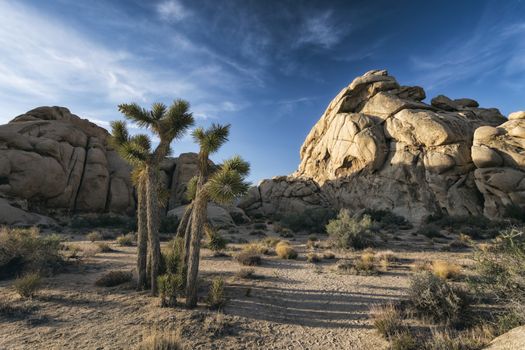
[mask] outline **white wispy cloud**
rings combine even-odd
[[[327,49],[331,48],[340,42],[343,36],[347,33],[348,27],[342,25],[335,20],[332,11],[328,10],[312,16],[308,16],[302,25],[300,35],[297,41],[297,45],[300,46],[307,44],[314,45]]]
[[[233,100],[222,108],[221,103],[226,99],[218,93],[220,85],[230,84],[234,86],[235,76],[225,71],[222,67],[212,63],[198,63],[191,66],[194,47],[179,49],[177,60],[186,64],[163,66],[149,63],[141,54],[103,45],[62,22],[58,18],[48,17],[32,8],[15,2],[0,1],[0,12],[3,18],[0,22],[0,100],[3,106],[0,112],[0,123],[5,123],[14,116],[40,105],[65,105],[78,115],[95,119],[104,127],[103,121],[117,117],[116,107],[118,103],[134,101],[147,105],[156,100],[181,96],[197,103],[204,100],[214,103],[218,111],[228,111],[237,103]],[[230,100],[235,91],[230,89]],[[196,113],[197,117],[205,113]]]
[[[190,12],[177,0],[167,0],[161,2],[157,4],[157,11],[162,19],[169,21],[176,22],[180,21],[189,16]]]
[[[484,23],[480,26],[469,36],[462,36],[439,47],[432,54],[422,55],[414,55],[409,58],[416,73],[415,80],[431,90],[448,84],[465,80],[481,81],[494,74],[499,74],[505,77],[509,84],[516,84],[525,87],[523,80],[525,71],[525,21],[524,23],[498,24],[491,25]]]

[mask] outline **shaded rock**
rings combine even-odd
[[[460,99],[454,99],[454,101],[453,101],[456,106],[463,107],[479,107],[479,103],[476,101],[472,99],[466,98],[462,98]]]
[[[458,105],[455,101],[453,101],[449,98],[443,95],[438,95],[431,100],[431,105],[439,109],[446,111],[456,111],[459,106]]]
[[[6,199],[0,197],[0,222],[5,225],[26,227],[33,226],[43,226],[48,227],[57,226],[56,222],[52,219],[48,217],[41,215],[29,212],[13,205]]]

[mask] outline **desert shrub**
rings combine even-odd
[[[397,259],[395,255],[392,251],[388,250],[386,251],[381,251],[376,253],[375,255],[375,259],[379,264],[383,270],[383,271],[387,271],[392,263],[396,261]]]
[[[274,237],[269,237],[261,240],[260,243],[264,245],[269,248],[274,248],[280,241],[281,243],[281,239]]]
[[[323,252],[322,258],[328,260],[336,259],[335,258],[335,254],[332,252],[325,252],[324,254]]]
[[[440,233],[439,227],[435,224],[427,224],[422,226],[418,229],[417,234],[422,235],[428,238],[441,238],[445,237]]]
[[[412,227],[411,223],[402,216],[396,214],[389,210],[385,210],[365,209],[362,215],[367,215],[375,222],[379,223],[383,228],[392,227],[398,227],[404,229],[408,229]]]
[[[42,280],[40,274],[34,272],[26,274],[21,277],[17,278],[14,283],[14,287],[16,291],[21,297],[26,298],[31,298],[36,295],[41,286]]]
[[[177,293],[181,292],[185,283],[182,280],[181,275],[176,275],[168,273],[158,277],[157,281],[158,283],[158,287],[160,302],[160,307],[172,307],[176,306],[177,300]]]
[[[208,242],[207,243],[208,248],[215,252],[219,252],[225,249],[227,245],[227,241],[214,229],[211,226],[207,225],[205,229],[206,234]]]
[[[218,337],[227,334],[228,329],[229,327],[229,323],[226,319],[223,313],[217,312],[206,317],[203,323],[203,329],[209,334],[213,337]]]
[[[436,260],[431,263],[431,270],[433,274],[443,279],[455,278],[459,276],[460,272],[460,267],[459,265],[442,260]]]
[[[180,237],[176,237],[169,241],[166,248],[162,250],[161,259],[161,264],[160,268],[161,274],[166,273],[174,274],[178,274],[182,265],[181,262],[183,257],[184,247],[184,238]]]
[[[408,293],[411,306],[417,314],[421,318],[436,322],[453,325],[458,324],[469,303],[468,297],[464,291],[455,287],[446,281],[428,272],[425,272],[412,275]]]
[[[252,249],[248,249],[243,249],[238,255],[237,253],[236,260],[242,265],[249,266],[253,266],[260,265],[261,263],[261,258],[260,254],[256,251]]]
[[[62,239],[56,235],[46,236],[41,236],[37,228],[25,229],[14,229],[3,227],[0,230],[0,278],[13,276],[28,272],[39,272],[42,274],[54,273],[63,267],[65,262],[61,253],[62,245]]]
[[[473,329],[461,332],[454,331],[449,329],[439,330],[432,330],[431,335],[425,342],[424,347],[425,350],[476,350],[481,349],[488,345],[494,336],[490,329],[486,327],[477,327]]]
[[[525,231],[523,227],[503,230],[490,246],[477,250],[474,255],[475,263],[475,269],[478,275],[469,280],[470,284],[479,294],[486,295],[500,302],[501,304],[506,306],[508,311],[516,311],[522,315],[520,323],[525,324]]]
[[[87,239],[91,241],[93,244],[93,242],[102,240],[103,238],[100,232],[96,231],[92,231],[86,235]]]
[[[224,281],[221,277],[217,277],[213,279],[213,280],[210,286],[206,302],[209,308],[213,310],[219,310],[223,308],[226,302],[224,287]]]
[[[443,228],[456,233],[464,233],[474,239],[487,238],[493,238],[500,230],[509,226],[509,223],[500,221],[491,220],[483,216],[473,216],[469,215],[465,216],[452,216],[442,215],[440,216],[432,216],[427,218],[426,222],[438,228]]]
[[[420,350],[421,348],[420,344],[419,344],[417,339],[414,335],[407,331],[405,331],[394,335],[390,340],[390,350]]]
[[[257,230],[265,230],[267,229],[267,225],[264,223],[254,223],[253,226],[254,229]]]
[[[361,249],[373,245],[374,241],[373,241],[371,232],[372,228],[372,221],[370,217],[366,215],[359,219],[351,217],[348,210],[341,210],[336,219],[331,220],[326,227],[326,231],[338,247],[345,248],[352,248]]]
[[[239,278],[246,279],[250,279],[254,277],[255,269],[251,268],[241,268],[236,274],[237,277]]]
[[[283,228],[280,232],[279,235],[284,238],[293,238],[294,236],[293,231],[287,228]]]
[[[133,246],[135,242],[135,234],[133,233],[127,233],[129,234],[119,236],[116,240],[116,243],[121,246]]]
[[[106,273],[100,277],[95,281],[95,285],[101,287],[111,287],[123,284],[132,281],[132,273],[127,271],[113,270],[115,271],[110,271]]]
[[[157,331],[142,339],[144,340],[138,345],[138,350],[182,350],[184,348],[180,339],[180,336],[172,333],[161,333]]]
[[[275,249],[277,256],[283,259],[296,259],[298,256],[298,254],[291,245],[287,242],[281,241],[283,242],[279,242],[276,246]]]
[[[101,242],[97,244],[98,252],[105,253],[110,253],[115,251],[109,244],[104,242]]]
[[[312,263],[317,263],[321,261],[321,257],[317,254],[313,253],[309,253],[308,255],[307,253],[307,262]]]
[[[128,231],[136,231],[136,222],[135,218],[130,217],[120,216],[109,214],[101,214],[94,216],[75,216],[71,221],[70,226],[77,229],[86,228],[104,227],[107,228],[118,228],[125,229]]]
[[[506,205],[504,213],[504,217],[517,220],[523,222],[525,222],[525,208],[524,208],[516,204]]]
[[[401,316],[401,313],[392,302],[384,305],[373,305],[370,309],[369,315],[378,333],[388,340],[392,339],[396,335],[400,333],[406,329]]]
[[[336,216],[336,212],[331,209],[320,208],[316,209],[308,209],[301,213],[295,214],[289,214],[285,216],[281,219],[281,223],[283,226],[296,232],[304,231],[311,232],[325,232],[325,229],[328,222]]]
[[[166,216],[161,218],[159,229],[159,232],[162,233],[166,234],[170,233],[174,233],[177,231],[179,223],[177,216]]]

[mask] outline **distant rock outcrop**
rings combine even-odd
[[[135,198],[130,176],[130,167],[108,143],[109,132],[104,129],[71,113],[65,107],[39,107],[15,118],[7,124],[0,126],[0,196],[1,202],[0,223],[8,224],[19,223],[34,224],[42,222],[42,216],[35,213],[52,215],[58,213],[64,214],[108,212],[120,214],[133,214],[135,209]],[[161,169],[161,178],[165,188],[169,193],[169,204],[167,209],[174,208],[187,202],[184,196],[187,181],[196,174],[197,164],[197,154],[186,153],[177,158],[167,158],[163,163]]]
[[[508,173],[523,167],[523,146],[519,152],[516,147],[523,139],[520,115],[496,129],[494,128],[507,120],[496,108],[480,108],[476,101],[464,98],[453,100],[441,95],[432,99],[430,105],[422,102],[426,97],[424,90],[417,86],[402,86],[384,70],[374,70],[357,78],[337,95],[308,135],[300,151],[301,161],[298,171],[290,176],[265,180],[239,204],[246,212],[272,214],[285,210],[300,212],[306,207],[328,206],[358,210],[364,208],[388,209],[417,223],[429,215],[442,212],[452,215],[477,215],[483,213],[490,216],[501,215],[501,204],[517,201],[498,198],[497,213],[490,209],[493,193],[482,186],[484,169],[477,170],[470,153],[475,129],[507,130],[504,142],[500,135],[497,142],[483,147],[497,148],[499,153],[507,154]],[[507,198],[523,193],[523,181],[512,185],[512,191],[506,188]]]

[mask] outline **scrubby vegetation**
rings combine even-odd
[[[241,265],[249,266],[253,266],[260,265],[262,261],[260,254],[258,251],[250,247],[244,249],[242,249],[244,250],[237,254],[236,259]]]
[[[179,335],[172,333],[167,333],[159,331],[156,331],[151,334],[145,337],[138,347],[138,350],[183,350],[184,348],[180,339]]]
[[[218,253],[225,249],[227,245],[227,243],[226,239],[219,234],[214,228],[208,225],[205,230],[205,231],[207,238],[207,244],[208,248],[212,250],[213,252]]]
[[[134,233],[127,233],[129,234],[122,235],[118,237],[117,236],[116,242],[118,245],[123,246],[132,246],[134,245],[136,240],[135,235]]]
[[[87,239],[91,241],[93,244],[95,241],[99,241],[103,239],[103,237],[101,233],[97,231],[91,231],[86,235]]]
[[[326,231],[337,247],[344,248],[349,248],[362,249],[374,245],[373,234],[372,236],[373,222],[369,215],[365,215],[360,218],[352,217],[347,209],[341,210],[336,219],[330,220],[326,227]]]
[[[65,262],[63,255],[61,254],[62,244],[62,239],[55,235],[47,236],[40,235],[38,228],[24,229],[19,229],[3,227],[0,230],[0,278],[10,277],[30,272],[38,272],[42,274],[50,274],[56,272],[64,266]]]
[[[375,222],[379,224],[382,228],[403,229],[408,229],[412,228],[412,224],[408,221],[402,216],[396,214],[389,210],[364,209],[363,215],[367,215]]]
[[[285,241],[281,241],[276,245],[275,250],[277,256],[283,259],[295,259],[298,257],[298,253],[296,251],[289,243]]]
[[[213,280],[210,286],[208,294],[206,301],[209,308],[213,310],[219,310],[223,308],[226,303],[226,299],[224,287],[225,284],[223,279],[221,277],[217,277],[213,279]]]
[[[180,274],[167,273],[158,277],[158,283],[160,303],[161,307],[172,307],[176,306],[177,302],[177,294],[183,291],[184,283]]]
[[[40,288],[41,287],[42,279],[39,273],[33,272],[24,275],[16,279],[13,285],[16,291],[21,297],[26,298],[31,298],[35,296]]]
[[[326,226],[330,220],[336,216],[336,212],[332,209],[320,208],[318,209],[308,209],[303,212],[299,214],[290,214],[282,217],[281,222],[284,227],[296,232],[304,231],[309,232],[316,233],[320,233],[325,232]]]
[[[112,287],[126,283],[132,281],[132,273],[127,271],[114,270],[116,271],[110,271],[104,274],[95,281],[95,285],[101,287]]]

